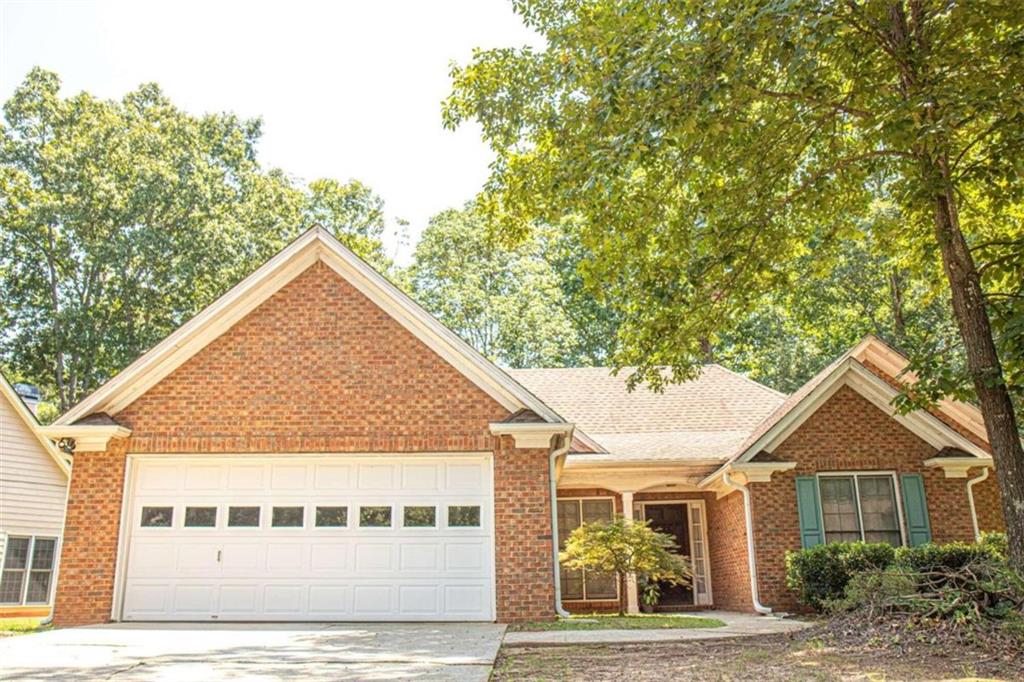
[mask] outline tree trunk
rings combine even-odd
[[[626,609],[627,589],[626,574],[622,573],[618,573],[619,586],[618,615],[623,618],[626,614]]]
[[[955,196],[948,179],[948,169],[940,161],[941,175],[945,180],[946,191],[935,196],[934,224],[937,241],[941,251],[945,273],[950,285],[953,310],[965,348],[968,370],[977,394],[992,451],[1009,541],[1010,564],[1024,575],[1024,454],[1010,396],[1006,386],[980,284],[980,278],[960,227]]]
[[[906,345],[906,327],[904,311],[904,298],[901,274],[894,267],[889,274],[890,305],[893,318],[894,332],[899,342],[905,349]]]

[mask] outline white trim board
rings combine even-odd
[[[508,410],[530,409],[548,422],[565,422],[558,414],[433,317],[383,276],[345,247],[322,227],[316,226],[307,231],[250,275],[54,422],[66,425],[95,412],[118,413],[317,261],[322,261]]]

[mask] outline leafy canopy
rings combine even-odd
[[[594,256],[580,267],[590,291],[602,291],[622,315],[616,363],[640,365],[636,379],[660,383],[659,365],[672,365],[675,380],[692,375],[708,344],[737,333],[766,298],[830,271],[834,243],[857,235],[879,200],[898,208],[898,220],[877,222],[872,241],[889,256],[898,257],[934,296],[945,291],[932,224],[936,177],[918,159],[945,148],[964,201],[959,216],[979,261],[1010,385],[1021,386],[1021,332],[1024,315],[1020,176],[1024,162],[1024,5],[1014,0],[993,0],[984,4],[929,1],[910,3],[927,44],[908,54],[892,49],[900,37],[885,34],[897,2],[858,2],[691,0],[661,4],[637,0],[519,0],[513,3],[528,25],[546,37],[547,47],[478,51],[469,64],[453,69],[453,92],[443,108],[449,127],[474,118],[497,156],[481,202],[507,238],[520,239],[539,223],[556,224],[570,216],[581,225],[581,242]],[[906,73],[928,74],[908,90]]]
[[[573,362],[576,356],[576,333],[566,311],[558,277],[541,253],[540,245],[534,238],[512,248],[491,238],[480,215],[467,208],[445,210],[431,219],[415,249],[414,262],[408,274],[412,292],[420,303],[488,358],[511,367],[558,366]]]
[[[154,84],[144,85],[117,101],[100,100],[85,92],[64,99],[57,74],[34,68],[4,107],[4,122],[0,130],[0,336],[0,356],[13,372],[38,384],[65,410],[194,314],[314,222],[320,221],[355,251],[383,269],[389,265],[380,240],[383,224],[381,200],[361,183],[317,179],[306,190],[279,170],[263,170],[255,159],[261,124],[229,114],[191,115],[174,106]]]

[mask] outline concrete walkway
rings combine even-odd
[[[797,631],[809,627],[811,623],[798,620],[723,611],[702,611],[692,615],[717,619],[726,623],[725,627],[681,629],[595,630],[566,630],[523,632],[506,632],[503,645],[513,647],[556,646],[596,644],[634,644],[716,639],[777,634]]]
[[[484,623],[368,624],[185,624],[117,624],[61,629],[0,639],[0,680],[51,680],[60,682],[105,679],[117,682],[252,680],[398,680],[415,679],[487,682],[506,626]]]

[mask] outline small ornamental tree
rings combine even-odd
[[[563,566],[571,570],[583,569],[614,573],[621,586],[628,575],[632,573],[642,580],[680,585],[690,584],[692,572],[688,561],[675,552],[679,549],[672,536],[652,529],[646,521],[627,521],[620,515],[610,521],[584,524],[571,533],[560,556]],[[620,595],[619,606],[619,615],[625,615],[624,601]]]

